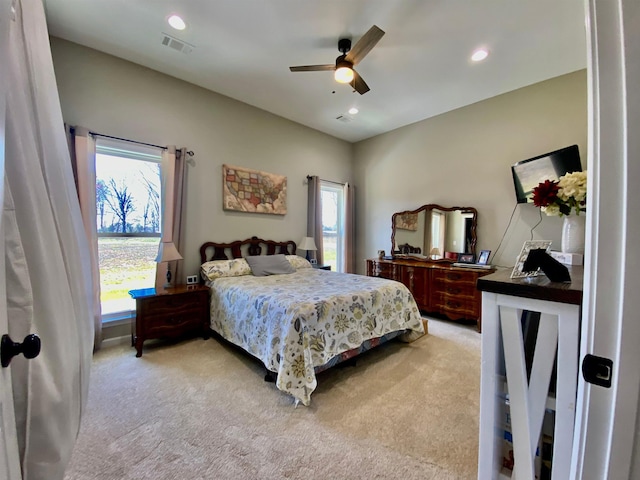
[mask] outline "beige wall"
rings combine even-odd
[[[583,70],[504,94],[355,144],[354,159],[354,173],[357,189],[357,272],[364,272],[364,259],[374,257],[379,249],[390,250],[391,219],[393,212],[417,208],[421,204],[436,203],[445,206],[470,206],[478,209],[478,248],[496,251],[516,203],[510,167],[515,162],[573,144],[578,144],[584,169],[586,166],[587,122],[587,93],[586,74]],[[497,258],[491,260],[494,264],[511,266],[525,239],[530,240],[530,230],[539,220],[539,210],[531,205],[521,205],[516,208],[513,219]],[[550,239],[559,248],[561,225],[559,218],[543,215],[542,222],[534,231],[534,239]]]
[[[307,200],[306,174],[318,175],[324,179],[342,182],[351,181],[352,145],[343,141],[226,97],[137,65],[61,39],[51,38],[52,52],[65,123],[86,127],[97,132],[159,145],[173,144],[187,147],[195,152],[196,167],[189,167],[186,221],[186,249],[181,253],[185,259],[185,275],[197,273],[199,263],[198,248],[205,241],[230,241],[255,235],[278,240],[292,239],[297,242],[306,234]],[[222,167],[224,163],[282,174],[288,177],[288,212],[285,216],[224,212],[222,208]]]
[[[473,206],[479,210],[478,249],[497,249],[516,201],[509,167],[517,161],[575,143],[579,145],[584,168],[586,161],[587,111],[586,71],[579,71],[483,101],[352,145],[248,105],[123,60],[63,40],[52,38],[52,51],[65,122],[85,126],[94,131],[160,145],[173,144],[194,150],[197,165],[189,171],[185,260],[185,274],[197,273],[199,245],[208,240],[226,241],[257,235],[267,238],[300,240],[306,229],[306,174],[316,174],[328,180],[353,182],[356,187],[357,246],[356,250],[358,271],[364,273],[364,259],[374,257],[379,249],[389,251],[392,212],[410,209],[429,202],[450,206]],[[234,213],[222,211],[221,168],[223,162],[288,175],[288,215],[282,216]],[[518,206],[494,264],[509,265],[539,219],[539,210],[530,205]],[[560,219],[543,216],[541,225],[535,228],[534,237],[560,242]]]

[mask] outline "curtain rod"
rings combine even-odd
[[[330,183],[343,186],[346,184],[344,183],[327,180],[320,178],[321,181],[328,183]],[[311,175],[307,175],[307,179],[308,181],[311,180],[312,176]]]
[[[102,134],[93,131],[89,131],[90,135],[97,136],[133,143],[148,146],[158,148],[162,150],[167,150],[167,146],[161,146],[153,144],[137,141],[119,137]],[[186,151],[187,155],[192,156],[194,155],[194,151]]]

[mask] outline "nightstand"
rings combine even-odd
[[[160,338],[175,338],[191,333],[201,334],[205,340],[209,337],[209,288],[203,285],[181,285],[171,288],[130,290],[129,294],[136,300],[136,318],[132,325],[132,345],[137,349],[136,357],[141,357],[144,340]]]
[[[331,269],[331,265],[326,265],[312,264],[313,268],[324,270],[326,270],[330,271]]]

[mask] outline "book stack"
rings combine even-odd
[[[546,409],[540,442],[536,451],[536,457],[534,463],[534,472],[536,480],[551,480],[552,457],[553,445],[553,431],[555,418],[553,410]],[[514,467],[513,442],[508,394],[503,397],[502,422],[503,431],[502,450],[502,460],[501,473],[510,478]]]
[[[553,436],[555,421],[555,413],[551,410],[546,410],[543,422],[541,437],[541,467],[540,480],[551,480],[553,453]]]

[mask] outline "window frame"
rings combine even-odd
[[[345,222],[346,214],[344,185],[334,182],[320,180],[321,199],[325,191],[337,194],[336,211],[336,272],[344,272],[345,258],[344,260],[345,250]],[[324,206],[324,201],[322,201],[322,214],[323,220],[325,215]],[[322,233],[324,245],[324,227]],[[325,253],[323,247],[323,254]]]
[[[98,181],[97,170],[98,155],[104,155],[137,161],[142,161],[157,164],[159,168],[159,232],[96,232],[98,240],[102,238],[157,238],[159,243],[162,237],[163,199],[164,192],[162,186],[163,147],[153,147],[124,140],[100,137],[95,140],[96,166],[96,185]],[[131,309],[102,313],[102,323],[112,326],[129,323],[135,316],[135,305]],[[96,210],[96,223],[98,220],[98,214]],[[100,277],[100,283],[102,288],[102,281]]]

